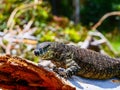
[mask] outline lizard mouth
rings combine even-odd
[[[51,58],[51,54],[50,51],[43,49],[39,48],[41,49],[38,49],[34,50],[34,55],[39,56],[41,56],[39,57],[43,60],[46,60]]]

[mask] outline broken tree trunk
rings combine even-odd
[[[63,81],[57,77],[56,76],[53,72],[48,71],[42,67],[38,67],[38,66],[31,62],[29,62],[29,61],[19,57],[15,56],[5,55],[1,55],[0,58],[0,88],[2,88],[10,90],[74,90],[76,89],[68,85]]]

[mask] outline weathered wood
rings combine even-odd
[[[6,56],[1,55],[0,58],[0,87],[3,88],[13,90],[13,89],[16,90],[74,90],[76,89],[66,84],[53,73],[49,71],[48,71],[42,67],[39,67],[33,63],[28,61],[28,60],[15,56],[5,55]]]

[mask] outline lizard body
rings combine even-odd
[[[99,53],[91,50],[85,49],[80,48],[72,45],[67,45],[62,43],[54,42],[46,42],[39,44],[37,48],[36,48],[34,52],[36,56],[40,56],[43,59],[47,60],[47,59],[52,61],[57,67],[62,67],[66,69],[64,72],[63,77],[65,74],[68,78],[69,77],[75,74],[82,77],[94,79],[106,79],[114,77],[120,77],[120,60],[113,58],[110,57]]]

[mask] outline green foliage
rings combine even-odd
[[[96,23],[103,15],[109,12],[116,11],[120,10],[120,1],[118,0],[109,0],[109,2],[106,0],[85,0],[84,4],[81,5],[81,20],[82,24],[87,26],[88,25],[92,25]],[[103,22],[103,23],[98,29],[102,31],[105,30],[105,31],[109,31],[114,29],[114,27],[118,27],[119,26],[120,18],[116,18],[116,16],[112,16],[114,17],[110,17]]]
[[[61,15],[64,15],[68,17],[69,18],[73,17],[72,16],[73,11],[74,12],[73,8],[72,4],[73,6],[73,1],[71,0],[62,0],[61,5]]]
[[[26,1],[22,0],[4,0],[0,1],[1,6],[0,4],[0,12],[1,10],[0,17],[0,31],[3,31],[7,26],[6,27],[7,21],[11,13],[14,9],[20,5],[25,4],[23,3],[27,3],[32,1],[34,0],[24,0]]]
[[[114,47],[116,51],[120,52],[120,41],[119,43],[120,39],[119,41],[111,41],[112,46]]]
[[[46,23],[47,21],[50,17],[51,16],[47,14],[50,14],[50,5],[46,2],[45,2],[40,5],[32,6],[33,7],[23,8],[26,6],[30,4],[30,3],[32,4],[34,3],[33,0],[24,0],[26,1],[22,0],[6,0],[6,2],[0,2],[2,3],[0,7],[1,12],[0,15],[0,31],[3,31],[6,27],[7,29],[7,22],[9,17],[13,11],[17,8],[21,9],[20,10],[19,9],[15,15],[14,19],[13,20],[15,23],[16,24],[23,26],[25,24],[32,18],[36,19],[34,20],[35,22],[33,26],[41,26],[42,23]]]
[[[4,39],[2,41],[4,45],[7,45],[8,43],[8,41]]]
[[[113,30],[111,33],[107,33],[106,36],[108,38],[112,45],[118,53],[119,51],[120,53],[120,31],[117,29]]]
[[[38,30],[35,30],[37,31],[33,34],[38,38],[39,42],[48,41],[52,41],[61,40],[65,41],[64,40],[68,42],[72,42],[70,41],[74,42],[78,42],[84,40],[87,34],[87,30],[85,29],[84,29],[80,24],[78,28],[78,26],[73,26],[75,25],[68,26],[64,28],[59,27],[59,29],[57,26],[57,29],[54,25],[52,26],[46,25],[45,27],[41,27],[40,29],[40,26]]]
[[[79,42],[81,37],[79,33],[73,28],[69,29],[71,28],[66,28],[65,31],[65,35],[67,39],[68,37],[68,40],[76,42]]]

